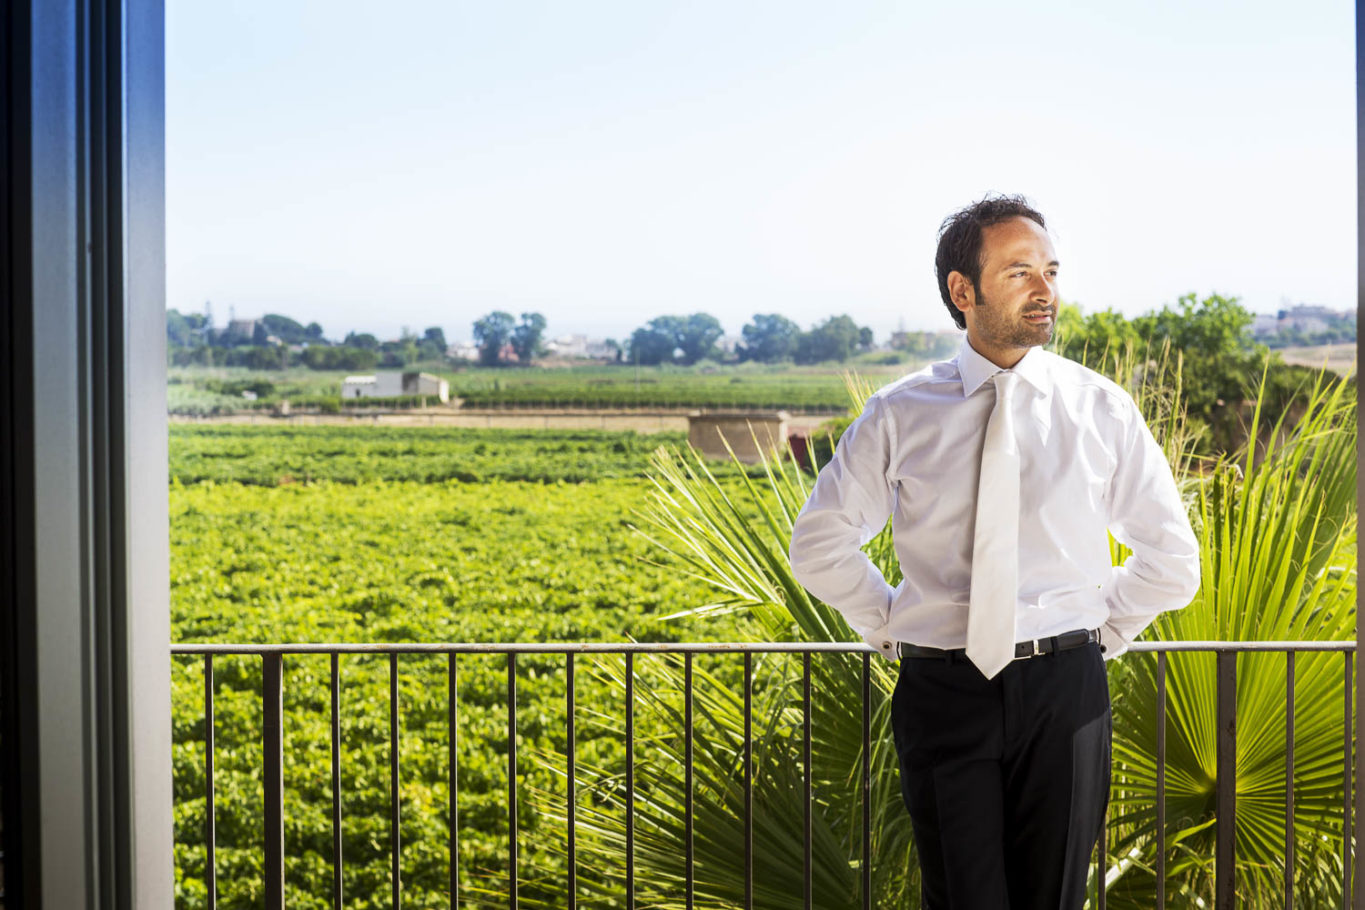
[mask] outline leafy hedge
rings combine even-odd
[[[170,476],[176,483],[192,484],[207,480],[271,486],[293,483],[399,481],[480,483],[496,480],[543,483],[576,482],[644,476],[650,451],[660,445],[682,445],[684,433],[637,434],[633,432],[472,429],[433,427],[410,428],[277,425],[264,426],[171,424]]]

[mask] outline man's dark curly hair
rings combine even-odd
[[[1031,207],[1023,195],[989,195],[983,199],[957,211],[944,220],[940,227],[935,264],[940,293],[944,303],[958,328],[966,329],[965,314],[952,303],[948,286],[948,274],[957,270],[968,278],[974,288],[978,287],[983,264],[981,258],[983,229],[1014,217],[1027,217],[1046,230],[1044,218],[1038,211]]]

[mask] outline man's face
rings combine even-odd
[[[981,280],[975,288],[963,280],[964,311],[968,325],[968,334],[974,348],[997,362],[1001,359],[1017,361],[1029,347],[1045,344],[1051,339],[1055,322],[1057,303],[1057,257],[1047,232],[1029,218],[1017,217],[983,229]]]

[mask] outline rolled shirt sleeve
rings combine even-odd
[[[820,472],[810,496],[793,523],[789,557],[794,577],[812,594],[841,613],[854,631],[888,657],[895,657],[882,634],[888,621],[894,590],[861,548],[884,527],[894,508],[896,490],[888,476],[894,428],[884,413],[885,403],[875,394],[867,403],[861,415],[845,430],[831,459]]]
[[[1166,456],[1130,399],[1124,445],[1121,449],[1111,487],[1109,528],[1115,539],[1133,551],[1123,564],[1114,568],[1103,593],[1110,617],[1101,631],[1106,660],[1122,654],[1160,612],[1186,607],[1198,592],[1200,581],[1200,550]]]

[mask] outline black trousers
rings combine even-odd
[[[1014,662],[989,681],[967,659],[903,658],[892,704],[892,726],[901,767],[903,797],[910,815],[921,868],[923,910],[1074,910],[1082,908],[1089,861],[1100,830],[1109,797],[1112,723],[1106,673],[1097,643]]]

